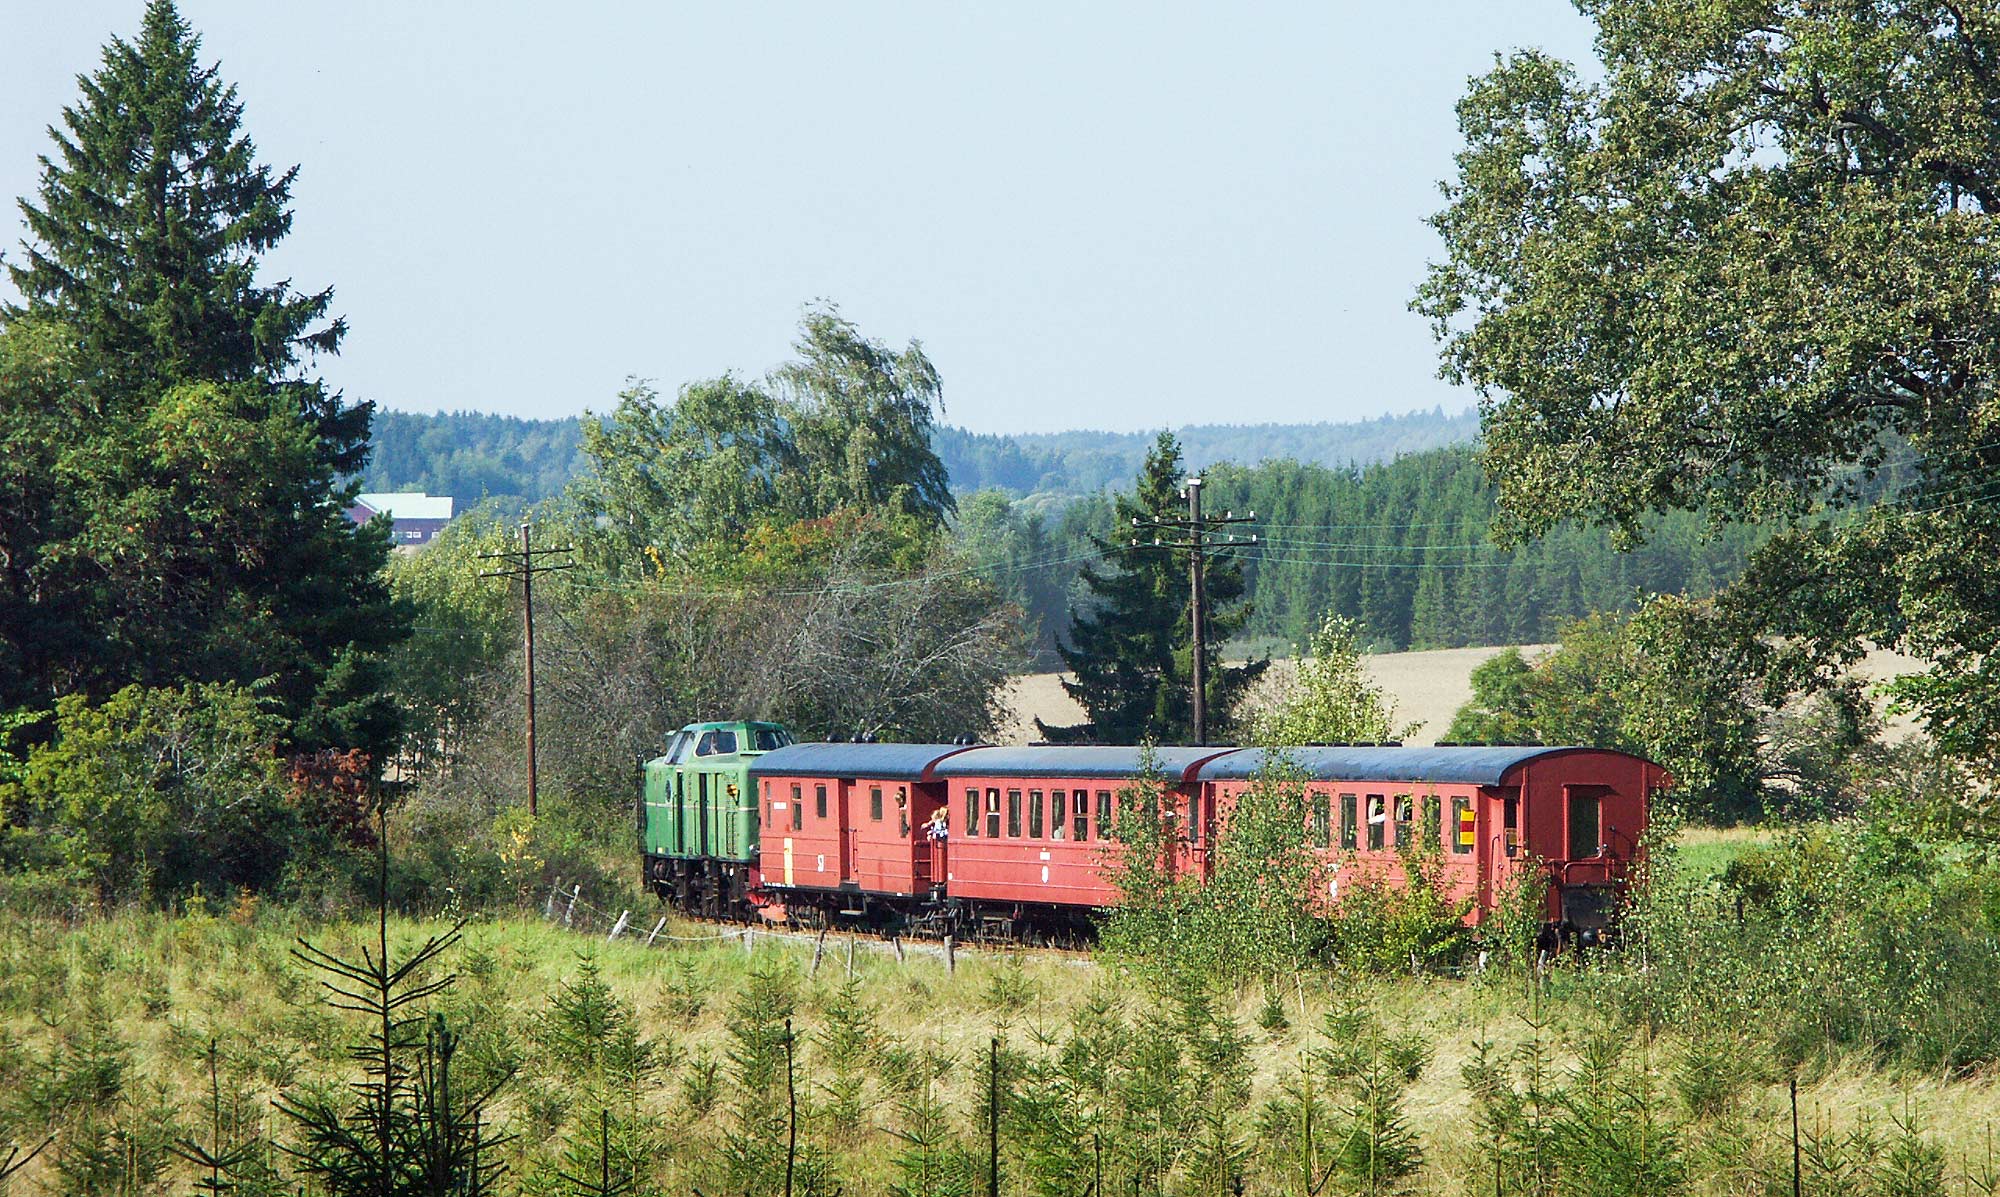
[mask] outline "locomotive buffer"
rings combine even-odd
[[[1230,511],[1221,516],[1203,516],[1201,508],[1202,477],[1197,475],[1187,478],[1179,495],[1189,502],[1187,519],[1156,518],[1131,520],[1134,529],[1183,535],[1185,540],[1162,539],[1158,534],[1147,544],[1135,537],[1131,541],[1132,547],[1190,552],[1192,654],[1191,674],[1192,702],[1192,740],[1197,746],[1206,744],[1206,604],[1205,600],[1204,553],[1209,535],[1222,535],[1225,528],[1255,522],[1255,510],[1240,518]],[[1229,532],[1224,543],[1256,545],[1260,541],[1254,533],[1245,538]]]

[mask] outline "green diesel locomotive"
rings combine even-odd
[[[644,763],[639,822],[647,885],[682,911],[719,919],[747,919],[752,912],[749,897],[758,863],[758,807],[747,769],[756,756],[793,743],[790,733],[777,723],[739,722],[690,723],[674,735],[664,755]]]

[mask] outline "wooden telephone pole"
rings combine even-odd
[[[518,550],[481,554],[481,559],[501,559],[510,563],[506,568],[483,572],[480,577],[520,578],[523,588],[525,682],[526,694],[525,744],[529,815],[538,815],[538,786],[536,748],[534,635],[532,584],[534,575],[572,568],[575,562],[568,560],[538,565],[538,557],[572,553],[570,546],[538,548],[532,547],[530,523],[525,521],[520,525],[521,545]]]
[[[1206,695],[1206,632],[1205,553],[1207,535],[1229,526],[1253,523],[1256,512],[1238,518],[1230,511],[1221,516],[1204,516],[1201,507],[1202,477],[1189,476],[1179,494],[1189,503],[1187,519],[1133,519],[1133,528],[1182,533],[1188,538],[1180,541],[1162,540],[1157,536],[1148,544],[1134,537],[1132,547],[1188,551],[1190,555],[1190,604],[1192,643],[1191,679],[1192,691],[1192,736],[1196,746],[1207,743]],[[1255,533],[1243,541],[1229,533],[1228,543],[1259,543]]]

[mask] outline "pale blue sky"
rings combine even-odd
[[[804,302],[830,297],[869,334],[897,343],[918,336],[945,377],[947,419],[984,432],[1341,419],[1473,401],[1437,379],[1428,327],[1405,307],[1437,242],[1425,224],[1457,144],[1452,104],[1497,51],[1532,44],[1575,60],[1588,52],[1590,27],[1562,0],[1433,0],[1395,4],[549,4],[183,0],[182,9],[241,92],[264,161],[301,167],[294,234],[272,263],[307,287],[332,283],[354,331],[325,374],[349,393],[403,411],[467,408],[541,417],[609,407],[627,374],[653,377],[665,388],[730,369],[757,374],[783,357]],[[142,0],[0,0],[8,66],[0,75],[0,195],[30,191],[46,134],[110,32],[135,32]],[[11,207],[3,244],[12,256],[21,233]]]

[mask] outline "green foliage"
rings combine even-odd
[[[1296,673],[1274,707],[1256,720],[1255,739],[1264,745],[1300,745],[1320,743],[1398,742],[1415,733],[1419,725],[1398,725],[1395,702],[1361,668],[1355,621],[1330,613],[1314,634]]]
[[[1473,672],[1473,699],[1454,717],[1449,739],[1591,745],[1626,749],[1662,764],[1674,781],[1671,799],[1682,811],[1719,821],[1758,813],[1770,798],[1764,781],[1778,766],[1767,763],[1757,646],[1743,643],[1722,627],[1711,605],[1655,596],[1630,619],[1601,614],[1566,627],[1559,648],[1529,665],[1517,652],[1502,653]]]
[[[1718,892],[1677,865],[1671,852],[1652,850],[1647,878],[1625,920],[1626,950],[1644,953],[1646,971],[1604,983],[1604,995],[1647,1025],[1706,1028],[1756,1025],[1780,1067],[1798,1067],[1840,1047],[1929,1069],[1961,1069],[2000,1057],[2000,1023],[1982,994],[2000,982],[2000,965],[1982,945],[1994,931],[2000,880],[1984,859],[1916,838],[1894,812],[1873,812],[1848,824],[1792,831],[1767,848],[1746,850],[1724,875]]]
[[[455,1059],[461,1041],[440,1016],[423,1017],[420,1004],[450,988],[456,979],[431,972],[458,939],[461,926],[429,938],[400,961],[391,957],[386,905],[379,905],[375,941],[357,960],[345,959],[301,939],[294,954],[300,963],[320,973],[339,1008],[361,1015],[368,1029],[349,1051],[364,1077],[350,1089],[299,1088],[283,1096],[276,1107],[294,1126],[298,1139],[286,1149],[301,1171],[333,1197],[374,1197],[385,1192],[439,1197],[482,1197],[504,1166],[492,1156],[508,1137],[487,1134],[488,1106],[505,1077],[483,1089],[465,1090]],[[386,847],[380,868],[386,874]]]
[[[168,900],[201,888],[214,895],[277,884],[299,858],[339,852],[330,808],[320,808],[316,825],[301,804],[302,792],[288,784],[271,749],[282,728],[250,692],[228,685],[197,685],[171,691],[127,687],[96,707],[77,695],[58,700],[52,740],[31,749],[18,783],[0,787],[0,807],[12,829],[7,844],[16,864],[60,869],[107,901],[142,898]]]
[[[1365,874],[1342,886],[1337,903],[1325,914],[1328,951],[1343,967],[1378,973],[1419,973],[1451,967],[1462,961],[1473,941],[1465,920],[1472,907],[1471,899],[1453,896],[1444,875],[1443,862],[1433,843],[1418,850],[1399,849],[1401,878]]]
[[[586,955],[578,960],[575,980],[562,980],[537,1023],[536,1042],[566,1078],[602,1089],[608,1084],[634,1084],[655,1066],[654,1047],[640,1032],[636,1012],[603,980],[597,962]]]
[[[577,500],[602,526],[613,571],[631,576],[680,571],[686,561],[705,573],[726,561],[748,533],[761,527],[780,528],[846,511],[891,513],[913,517],[928,533],[939,530],[955,505],[930,440],[941,387],[935,369],[915,343],[900,355],[864,337],[834,309],[815,309],[804,317],[794,360],[776,369],[766,385],[725,378],[687,385],[670,405],[643,381],[626,389],[609,418],[584,417],[581,444],[592,470],[575,488]]]
[[[1989,483],[2000,447],[1990,395],[1996,299],[1986,235],[1997,203],[1993,124],[1970,116],[2000,99],[1985,12],[1943,2],[1888,6],[1660,6],[1612,1],[1587,6],[1603,71],[1583,72],[1539,52],[1514,53],[1471,84],[1457,111],[1465,143],[1435,224],[1447,247],[1417,299],[1443,341],[1446,372],[1482,391],[1487,460],[1500,487],[1501,532],[1516,541],[1578,518],[1608,525],[1631,541],[1650,511],[1706,511],[1719,520],[1783,521],[1793,526],[1763,549],[1726,605],[1754,634],[1783,637],[1786,669],[1824,674],[1854,659],[1868,642],[1899,648],[1932,664],[1897,690],[1947,750],[1989,768],[2000,755],[1999,693],[1986,663],[2000,646]],[[1847,509],[1894,464],[1889,498],[1858,517]]]
[[[345,405],[302,369],[302,359],[336,351],[346,327],[328,316],[332,295],[259,279],[261,260],[288,232],[293,177],[256,164],[234,90],[199,62],[199,39],[168,0],[153,0],[136,41],[114,39],[64,115],[34,199],[21,203],[29,230],[22,264],[8,266],[22,301],[0,313],[0,428],[12,468],[0,487],[9,515],[0,554],[0,703],[43,703],[71,692],[101,699],[128,684],[255,683],[278,706],[287,738],[302,748],[353,747],[383,760],[399,735],[393,709],[374,695],[380,652],[406,635],[409,613],[392,602],[379,576],[389,548],[383,530],[358,528],[345,518],[341,479],[365,459],[370,407]]]
[[[1180,447],[1170,434],[1162,433],[1142,468],[1133,495],[1117,499],[1113,536],[1092,538],[1111,568],[1085,567],[1079,572],[1089,603],[1074,610],[1068,641],[1058,652],[1075,681],[1063,680],[1064,689],[1085,708],[1089,722],[1060,729],[1037,723],[1045,737],[1061,740],[1094,740],[1107,743],[1184,742],[1192,733],[1192,622],[1186,560],[1176,553],[1132,544],[1133,521],[1178,517],[1183,473]],[[1264,660],[1233,667],[1223,664],[1223,647],[1248,618],[1241,570],[1224,555],[1210,563],[1206,573],[1205,694],[1210,739],[1224,739],[1238,698],[1269,664]]]

